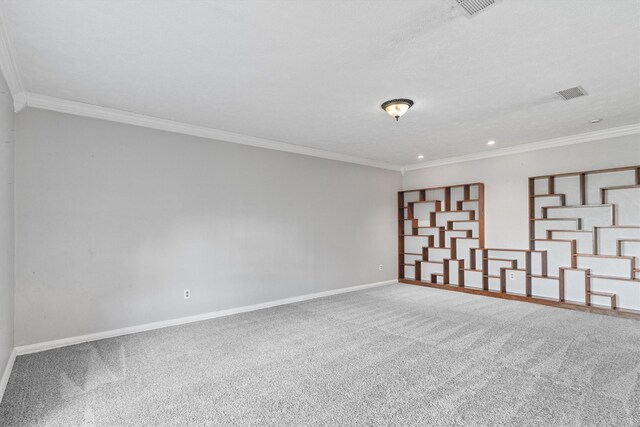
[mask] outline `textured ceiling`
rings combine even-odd
[[[498,148],[640,122],[640,3],[636,0],[506,0],[469,20],[446,0],[390,1],[236,1],[72,1],[8,0],[0,3],[19,74],[26,91],[396,164],[416,163],[419,152],[427,161],[489,150],[486,140],[496,139]],[[415,100],[415,106],[397,123],[379,108],[384,100],[403,96]],[[581,84],[590,95],[570,101],[561,101],[553,92]],[[601,116],[605,121],[593,126],[589,120]]]

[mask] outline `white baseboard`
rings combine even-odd
[[[82,343],[131,334],[141,332],[222,317],[282,305],[294,303],[318,298],[366,289],[393,283],[397,283],[397,279],[385,281],[309,294],[252,305],[235,308],[180,318],[144,324],[130,327],[61,339],[26,345],[16,347],[14,352],[18,355],[24,355]]]
[[[1,378],[0,379],[0,404],[3,398],[6,387],[8,383],[11,372],[17,355],[16,349],[14,348],[11,353],[8,361]]]

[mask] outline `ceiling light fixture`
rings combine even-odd
[[[601,118],[595,118],[597,119],[592,119],[590,122],[590,123],[595,124],[599,123],[604,120]]]
[[[493,140],[491,140],[486,143],[489,145],[494,145],[495,143],[495,141]]]
[[[395,117],[396,121],[404,114],[409,110],[414,103],[411,99],[395,99],[384,102],[380,107],[387,112],[390,116]]]
[[[418,159],[424,159],[424,155],[420,154],[419,156],[418,154]]]

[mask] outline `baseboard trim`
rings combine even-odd
[[[324,297],[366,289],[393,283],[397,283],[397,279],[385,281],[326,291],[256,304],[252,305],[206,313],[197,315],[150,323],[124,328],[78,336],[49,341],[16,347],[14,351],[15,355],[25,355],[82,343],[131,334],[180,325],[227,316],[242,313]]]
[[[9,359],[5,368],[2,376],[0,379],[0,403],[1,403],[10,377],[17,354],[15,347],[11,353]]]

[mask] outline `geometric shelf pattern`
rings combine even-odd
[[[618,308],[640,310],[640,166],[533,177],[529,179],[529,227],[530,249],[547,250],[548,268],[547,277],[557,282],[557,287],[549,286],[547,290],[539,289],[541,296],[556,298],[560,301],[586,305],[599,305],[614,309]]]
[[[399,213],[399,278],[401,282],[576,309],[635,317],[640,313],[640,165],[612,169],[555,174],[529,178],[529,249],[490,248],[484,247],[484,187],[481,183],[403,191],[398,193]]]
[[[473,270],[472,249],[484,246],[484,185],[479,183],[403,191],[398,193],[399,220],[398,224],[399,266],[399,278],[420,281],[424,278],[428,283],[443,284],[464,285],[467,271]]]

